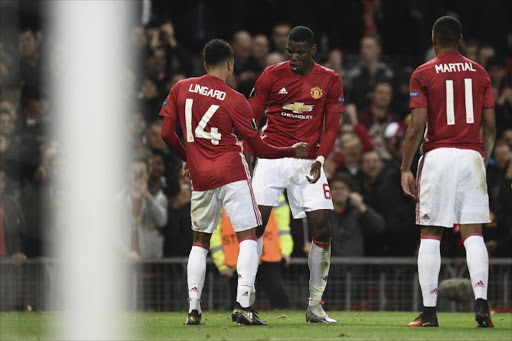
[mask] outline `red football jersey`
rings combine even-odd
[[[421,148],[422,154],[439,147],[450,147],[476,150],[483,155],[483,144],[480,138],[480,126],[482,110],[494,108],[494,96],[489,76],[482,66],[466,58],[457,52],[445,52],[428,62],[418,67],[412,75],[410,82],[410,108],[427,108],[428,119],[424,142]]]
[[[258,122],[266,112],[267,122],[263,132],[263,137],[267,143],[276,146],[288,146],[300,142],[306,142],[309,146],[308,158],[314,158],[318,155],[322,155],[326,158],[331,153],[339,126],[344,100],[341,80],[337,73],[315,63],[311,71],[305,76],[296,75],[291,69],[289,61],[273,65],[266,68],[257,80],[249,101]],[[327,141],[320,145],[322,139]]]
[[[195,191],[202,191],[215,188],[232,182],[251,179],[243,154],[241,146],[237,145],[237,140],[232,128],[237,128],[238,133],[246,139],[260,138],[252,111],[245,97],[225,84],[223,80],[211,75],[206,75],[201,77],[188,79],[179,81],[171,90],[162,107],[159,115],[181,120],[186,146],[186,157]]]

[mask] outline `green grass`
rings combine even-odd
[[[494,314],[492,318],[495,325],[493,329],[476,328],[473,313],[438,313],[440,328],[409,328],[406,324],[416,317],[416,313],[406,312],[330,312],[331,317],[339,319],[339,323],[335,325],[306,324],[304,311],[283,311],[261,312],[260,317],[268,322],[268,326],[238,326],[230,320],[230,312],[203,312],[203,326],[185,326],[186,313],[131,313],[126,315],[126,322],[132,327],[138,329],[140,335],[135,339],[148,340],[247,340],[262,341],[285,340],[449,340],[512,340],[512,314]],[[46,340],[58,322],[59,314],[35,312],[24,312],[22,313],[0,313],[0,340]]]

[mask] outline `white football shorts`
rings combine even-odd
[[[474,150],[453,148],[439,148],[428,152],[420,158],[418,168],[417,183],[416,224],[430,226],[440,226],[452,228],[454,224],[474,224],[490,222],[489,199],[487,190],[486,173],[484,162],[481,154]]]
[[[261,214],[257,206],[250,180],[241,180],[218,187],[210,190],[202,191],[193,191],[191,199],[191,213],[192,229],[197,232],[212,233],[217,227],[223,205],[235,232],[241,232],[258,226],[262,224]]]
[[[253,188],[258,205],[276,207],[280,197],[286,188],[289,203],[294,219],[306,217],[306,212],[314,211],[324,209],[332,210],[333,206],[328,181],[322,168],[319,180],[314,184],[310,184],[306,177],[310,175],[311,166],[316,160],[291,158],[283,158],[279,159],[258,159],[253,175]]]

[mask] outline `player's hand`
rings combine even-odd
[[[405,195],[414,199],[418,198],[417,197],[417,193],[416,182],[412,173],[409,169],[408,171],[402,171],[401,176],[401,183],[402,189]]]
[[[356,192],[352,192],[349,196],[351,200],[359,211],[362,213],[366,212],[367,208],[363,200],[363,198],[360,194]]]
[[[191,179],[189,168],[187,162],[183,162],[183,166],[182,169],[183,175],[190,179]]]
[[[230,278],[233,276],[233,271],[231,267],[229,267],[225,269],[221,271],[220,270],[220,274],[225,277]]]
[[[295,157],[302,158],[306,157],[307,155],[307,151],[308,147],[307,143],[300,142],[298,143],[297,143],[292,146],[295,150]]]
[[[315,161],[311,167],[310,174],[313,177],[306,176],[307,180],[311,183],[309,184],[313,184],[317,182],[320,176],[321,172],[321,164],[319,161]]]

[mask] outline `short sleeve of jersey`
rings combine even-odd
[[[344,100],[343,89],[340,77],[338,75],[334,75],[332,80],[330,84],[330,88],[328,90],[327,97],[325,105],[325,111],[329,113],[331,112],[342,113],[344,110]]]
[[[251,107],[247,101],[244,96],[240,95],[240,97],[236,99],[235,107],[235,111],[230,111],[231,119],[235,127],[241,138],[246,139],[250,139],[259,136],[256,121],[252,112]]]
[[[493,109],[495,106],[494,98],[494,94],[491,83],[490,79],[487,73],[485,73],[485,83],[483,97],[483,103],[482,108],[485,109]]]
[[[178,118],[177,105],[178,90],[180,83],[181,82],[177,82],[173,87],[164,101],[161,108],[159,115],[165,117],[173,117]]]
[[[269,78],[268,69],[265,69],[256,82],[252,91],[250,95],[249,102],[252,109],[253,114],[257,119],[259,123],[266,107],[268,101],[269,85]]]
[[[425,93],[425,84],[422,83],[424,78],[422,73],[417,70],[411,75],[410,86],[410,109],[421,108],[428,108],[428,102],[427,97]]]

